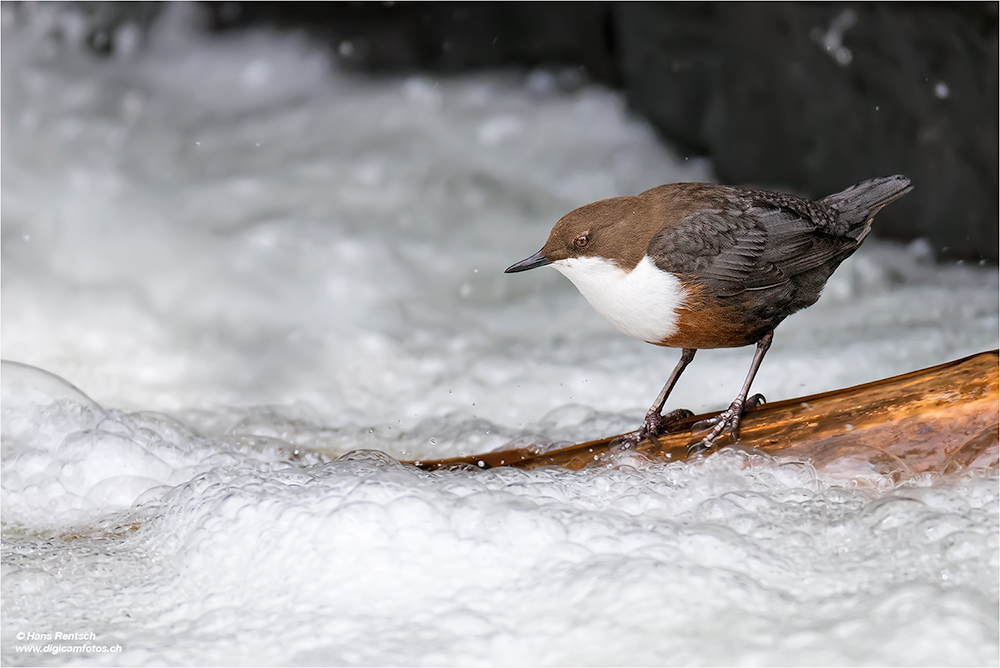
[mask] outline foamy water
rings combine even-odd
[[[675,363],[678,353],[628,339],[601,320],[567,281],[549,268],[506,277],[503,268],[539,249],[555,219],[580,204],[673,181],[712,179],[709,164],[672,155],[614,93],[593,86],[564,91],[553,72],[366,78],[337,72],[321,49],[294,35],[253,33],[208,39],[189,26],[189,8],[173,8],[145,51],[104,62],[50,36],[52,24],[76,25],[57,11],[43,8],[24,26],[4,7],[3,106],[2,419],[2,659],[5,664],[349,664],[353,665],[782,664],[997,664],[998,491],[995,472],[856,484],[796,463],[728,451],[686,463],[652,464],[624,454],[611,469],[423,473],[394,461],[479,453],[517,442],[572,443],[634,428]],[[835,274],[820,303],[783,323],[753,388],[776,400],[896,374],[998,346],[997,268],[929,265],[920,247],[869,242]],[[697,411],[722,408],[736,395],[753,353],[751,349],[700,352],[670,401]],[[92,644],[121,651],[57,654],[24,650],[35,635],[92,632]]]

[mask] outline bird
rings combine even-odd
[[[680,408],[664,416],[662,410],[677,381],[698,350],[756,345],[749,372],[739,394],[727,409],[705,423],[711,430],[690,448],[693,452],[711,448],[726,431],[736,438],[743,413],[764,401],[759,394],[747,399],[750,387],[774,336],[774,330],[786,317],[815,303],[835,269],[860,246],[870,232],[874,216],[885,206],[912,190],[909,179],[896,175],[870,179],[818,200],[808,200],[792,194],[748,187],[703,183],[674,183],[658,186],[636,195],[604,199],[575,209],[558,220],[540,251],[508,267],[504,273],[515,273],[550,265],[571,281],[599,314],[622,332],[655,345],[681,349],[680,359],[637,430],[623,436],[624,443],[634,445],[647,438],[655,438],[691,412]]]

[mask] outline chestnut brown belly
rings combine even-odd
[[[755,343],[774,327],[758,320],[749,321],[736,309],[722,307],[694,312],[688,309],[679,310],[678,330],[672,335],[658,342],[658,345],[681,348],[692,348],[697,349],[739,347]]]
[[[754,291],[749,290],[733,296],[719,297],[711,295],[699,285],[686,284],[688,298],[685,305],[677,310],[677,329],[674,334],[661,340],[656,344],[670,347],[699,349],[739,347],[756,343],[789,315],[815,302],[818,294],[804,294],[793,285],[784,285],[774,289]]]

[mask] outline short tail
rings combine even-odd
[[[836,211],[839,230],[831,230],[846,236],[853,236],[860,241],[869,232],[871,219],[884,206],[896,200],[912,190],[909,179],[900,175],[895,175],[867,180],[837,193],[827,196],[818,202]]]

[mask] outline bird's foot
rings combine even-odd
[[[731,404],[729,408],[718,415],[695,424],[692,429],[696,431],[707,428],[712,427],[711,431],[700,441],[688,447],[689,453],[694,454],[711,448],[724,432],[728,432],[736,440],[739,426],[742,416],[746,411],[755,409],[766,401],[763,395],[757,393],[745,400],[738,398]]]
[[[743,410],[744,413],[748,411],[753,410],[766,403],[766,398],[761,393],[756,393],[748,398],[745,403]]]
[[[619,440],[622,445],[632,449],[645,439],[653,439],[669,430],[670,426],[681,420],[692,416],[693,412],[687,409],[676,409],[664,415],[652,410],[647,413],[642,424],[639,429],[621,436]]]

